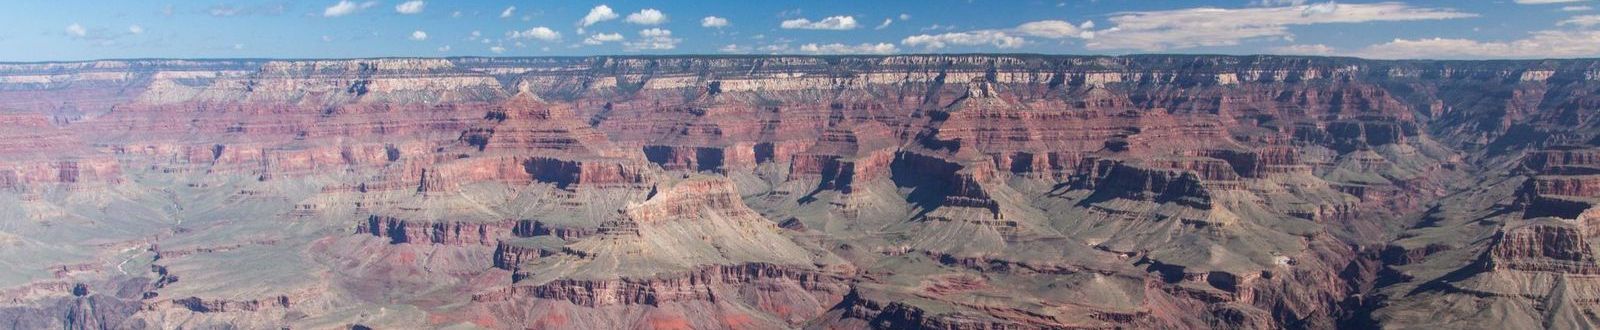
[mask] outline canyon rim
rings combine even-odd
[[[1167,55],[1075,56],[977,54],[878,56],[615,56],[526,58],[399,58],[320,60],[125,60],[0,64],[0,324],[15,328],[948,328],[1136,328],[1593,327],[1600,318],[1600,269],[1592,247],[1600,226],[1600,60],[1390,61],[1332,57]]]

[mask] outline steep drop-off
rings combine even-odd
[[[1600,326],[1600,267],[1594,249],[1600,221],[1600,61],[1375,61],[1347,58],[1260,56],[1157,56],[918,55],[870,57],[733,56],[298,60],[146,60],[0,64],[0,322],[20,328],[239,328],[450,327],[582,329],[603,328],[1330,328],[1338,326],[1580,328]]]

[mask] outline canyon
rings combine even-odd
[[[1600,322],[1600,212],[1600,60],[1390,61],[1334,57],[1171,55],[1081,56],[976,54],[881,56],[645,56],[279,60],[120,60],[0,64],[0,326],[37,329],[250,328],[816,329],[1407,328],[1600,328]]]

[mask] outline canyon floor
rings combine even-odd
[[[907,56],[716,56],[287,60],[127,60],[0,64],[0,326],[27,329],[266,328],[800,329],[1589,328],[1600,326],[1600,239],[1600,176],[1600,60],[1384,61],[1329,57],[1141,55],[1137,56],[915,55]]]

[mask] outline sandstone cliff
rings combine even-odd
[[[719,56],[290,60],[146,60],[0,64],[0,248],[0,323],[32,328],[310,327],[671,328],[1326,328],[1345,326],[1593,327],[1600,291],[1592,242],[1600,232],[1600,60],[1392,61],[1290,56],[1182,56],[913,55],[909,56]]]

